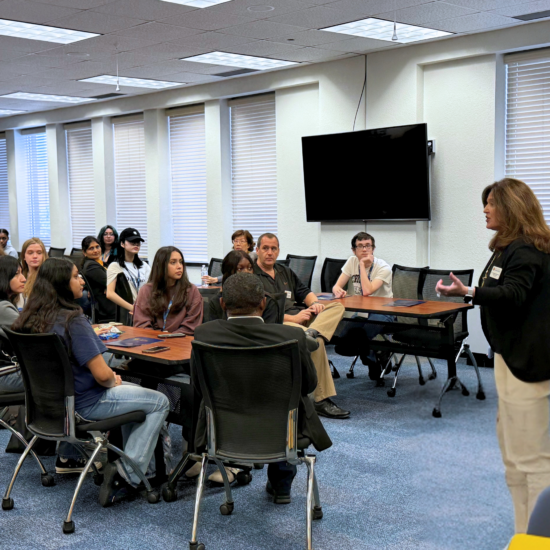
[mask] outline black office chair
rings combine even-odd
[[[403,331],[395,332],[392,340],[408,345],[425,348],[427,355],[438,350],[442,344],[441,331],[430,331],[423,328],[413,328]],[[457,313],[453,323],[453,328],[455,341],[456,361],[464,351],[468,355],[474,367],[478,381],[478,389],[476,397],[481,400],[485,399],[485,394],[477,364],[469,346],[466,342],[468,337],[467,310]],[[421,299],[425,300],[436,301],[463,303],[463,297],[454,297],[438,296],[435,290],[436,283],[442,278],[445,285],[451,284],[450,275],[451,270],[422,269],[420,275]],[[471,286],[474,270],[452,270],[453,274],[466,286]],[[441,321],[437,319],[416,319],[415,323],[425,326],[441,327]],[[402,361],[401,360],[395,373],[393,385],[388,391],[388,396],[395,397],[397,380]],[[441,416],[440,407],[442,396],[448,389],[449,380],[443,387],[436,407],[433,414],[437,417]],[[464,395],[469,395],[469,390],[459,381],[454,384]]]
[[[97,471],[94,461],[103,446],[125,459],[144,484],[148,494],[148,501],[152,503],[159,501],[159,493],[153,490],[148,480],[134,462],[121,450],[110,443],[105,433],[130,423],[143,422],[147,415],[142,411],[135,411],[99,421],[78,423],[75,416],[73,371],[65,348],[60,338],[55,334],[19,334],[5,328],[6,334],[19,361],[25,389],[26,423],[28,428],[34,436],[20,458],[2,501],[2,510],[12,510],[15,503],[10,496],[17,476],[26,457],[39,437],[47,440],[70,443],[86,458],[87,462],[79,478],[68,513],[63,525],[63,533],[68,534],[73,533],[75,528],[72,515],[78,494],[90,467],[94,470],[94,482],[99,485],[104,477]],[[89,456],[85,449],[91,446],[93,450]]]
[[[289,267],[290,265],[290,260],[288,259],[277,259],[276,262],[277,264],[284,265],[284,266]]]
[[[311,521],[322,517],[316,477],[314,473],[315,457],[304,453],[311,442],[298,434],[298,412],[300,399],[301,377],[300,359],[297,341],[293,340],[276,345],[247,348],[231,348],[210,345],[194,341],[193,346],[195,372],[204,403],[208,430],[207,450],[202,456],[202,467],[198,481],[190,550],[204,550],[205,546],[197,541],[199,510],[205,479],[207,462],[212,459],[221,470],[225,489],[225,501],[220,507],[221,515],[230,515],[234,508],[231,489],[223,464],[248,465],[271,463],[284,461],[294,464],[304,463],[308,466],[307,519],[307,548],[312,549]]]
[[[332,290],[342,272],[341,269],[345,264],[347,260],[336,259],[332,258],[326,258],[323,264],[321,275],[321,292],[332,292]]]
[[[70,256],[75,257],[82,257],[83,253],[81,248],[72,248],[70,255]]]
[[[318,256],[302,256],[287,254],[287,260],[289,260],[289,267],[298,277],[306,287],[311,288],[311,283],[317,257]]]
[[[60,248],[50,247],[48,254],[49,257],[56,257],[63,258],[66,248]]]
[[[222,265],[223,259],[216,258],[212,258],[210,261],[208,269],[208,275],[212,277],[218,277],[223,274],[222,273]]]
[[[129,283],[126,277],[123,273],[118,273],[116,280],[115,291],[119,296],[130,304],[134,304],[134,300]],[[116,309],[115,321],[121,323],[126,326],[132,326],[133,322],[133,316],[124,308],[118,305],[117,304]]]
[[[90,285],[85,275],[80,270],[80,275],[83,279],[85,283],[85,288],[87,291],[91,306],[90,314],[92,324],[96,324],[98,315],[98,303],[94,295]]]
[[[203,323],[223,318],[223,312],[219,303],[220,288],[198,288],[199,292],[203,300]]]

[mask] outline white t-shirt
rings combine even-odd
[[[107,287],[111,282],[115,281],[119,273],[124,273],[129,283],[134,301],[136,300],[139,289],[148,282],[151,270],[150,266],[145,261],[139,269],[132,262],[125,262],[125,268],[122,268],[119,263],[115,261],[108,266],[107,273]]]
[[[392,287],[392,271],[390,266],[385,261],[375,257],[372,265],[372,269],[367,270],[369,278],[372,282],[378,279],[383,281],[382,286],[371,295],[373,296],[393,298]],[[353,254],[342,268],[342,273],[346,275],[350,278],[347,291],[351,295],[362,295],[362,291],[359,266],[359,259]]]

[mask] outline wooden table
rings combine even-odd
[[[441,402],[445,393],[455,387],[461,389],[464,395],[468,395],[468,391],[457,376],[455,350],[454,322],[458,313],[473,309],[473,305],[464,303],[429,301],[410,307],[394,307],[385,305],[400,298],[350,296],[345,298],[326,301],[327,303],[336,302],[341,303],[347,311],[354,312],[382,314],[421,319],[425,320],[424,324],[413,325],[402,323],[384,323],[380,321],[370,321],[374,324],[380,325],[385,324],[387,333],[397,333],[401,330],[419,329],[442,332],[441,346],[437,350],[419,346],[415,347],[395,341],[383,341],[371,340],[369,344],[372,350],[387,350],[391,352],[444,359],[447,361],[448,371],[447,379],[441,390],[438,401],[432,413],[435,417],[441,417]],[[430,319],[439,320],[443,326],[436,327],[428,323]],[[479,389],[477,398],[484,399],[483,393]],[[396,395],[394,390],[393,394],[387,393],[391,396]],[[364,322],[370,322],[366,318]]]

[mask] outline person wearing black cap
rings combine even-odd
[[[138,255],[141,245],[144,240],[137,229],[131,228],[127,228],[120,233],[119,240],[117,244],[117,252],[116,259],[109,266],[107,273],[107,288],[106,295],[109,300],[133,313],[134,306],[118,295],[115,290],[117,277],[120,273],[124,273],[129,283],[134,302],[136,300],[139,289],[148,282],[151,270],[150,266],[141,260]]]

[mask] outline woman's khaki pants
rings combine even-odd
[[[529,517],[539,495],[545,488],[550,486],[550,455],[549,410],[550,381],[528,383],[518,380],[510,371],[500,354],[495,354],[495,377],[498,396],[497,434],[506,472],[506,481],[512,497],[514,508],[516,533],[526,533]]]

